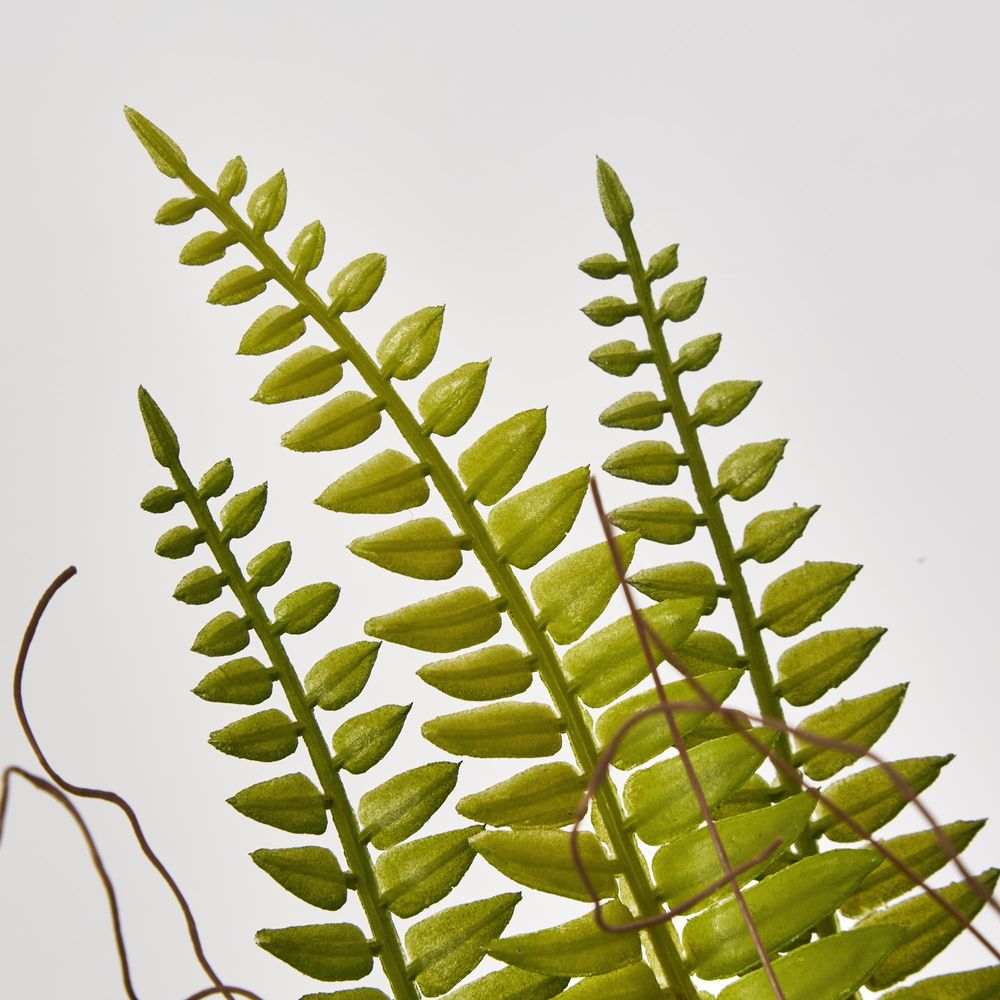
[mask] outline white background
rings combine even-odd
[[[321,280],[361,252],[386,251],[390,264],[383,291],[351,325],[371,350],[394,319],[423,305],[448,302],[442,351],[422,383],[464,361],[494,357],[486,397],[469,430],[443,448],[453,459],[475,434],[518,409],[550,403],[548,438],[524,485],[602,458],[632,436],[598,428],[598,410],[649,378],[616,383],[585,361],[602,336],[576,309],[607,289],[575,270],[579,258],[616,247],[596,205],[594,153],[616,165],[637,204],[637,233],[646,252],[680,241],[683,278],[710,275],[705,306],[674,338],[725,331],[717,363],[688,381],[691,397],[718,378],[764,378],[765,385],[744,417],[704,437],[713,464],[741,442],[789,436],[786,458],[765,494],[730,512],[734,533],[759,510],[822,502],[804,540],[778,564],[752,570],[753,591],[806,558],[864,562],[864,570],[824,627],[885,624],[891,632],[843,694],[852,696],[911,679],[906,705],[880,749],[894,757],[957,752],[928,799],[943,820],[1000,814],[995,752],[996,652],[995,290],[998,267],[996,5],[981,3],[792,4],[689,3],[74,4],[7,3],[0,32],[4,147],[1,222],[4,324],[1,642],[11,669],[22,629],[43,587],[70,561],[81,571],[51,607],[29,665],[25,697],[51,761],[71,780],[119,790],[135,804],[151,839],[192,900],[210,956],[226,978],[274,999],[307,993],[302,978],[253,946],[256,928],[323,920],[256,870],[246,853],[295,839],[249,822],[223,802],[242,786],[307,764],[258,765],[219,756],[203,740],[242,710],[202,703],[187,692],[210,665],[186,650],[208,614],[169,599],[182,568],[152,555],[155,537],[179,518],[144,515],[137,499],[161,479],[136,415],[135,386],[143,381],[175,422],[193,475],[228,453],[242,488],[268,478],[272,501],[261,528],[239,548],[243,557],[288,536],[297,552],[283,588],[329,578],[345,586],[339,609],[322,629],[289,645],[303,670],[327,648],[360,638],[366,617],[447,588],[389,576],[345,552],[346,541],[395,521],[334,516],[308,503],[334,477],[394,440],[388,430],[350,455],[293,456],[277,440],[311,405],[265,409],[247,400],[274,360],[231,357],[258,304],[222,311],[202,302],[219,269],[181,269],[175,255],[200,224],[165,231],[149,220],[178,186],[155,171],[125,125],[120,106],[134,104],[174,136],[207,179],[238,151],[250,165],[251,187],[285,166],[291,192],[277,247],[320,216],[330,233]],[[75,828],[55,803],[18,783],[0,853],[0,995],[22,998],[121,996],[105,903]],[[117,813],[84,804],[119,889],[139,993],[173,1000],[204,986],[166,892],[143,864]],[[419,721],[456,707],[413,676],[426,657],[387,646],[358,708],[418,700],[402,739],[379,769],[350,783],[355,795],[398,770],[441,755],[419,739]],[[581,911],[528,893],[511,927],[528,930]],[[9,702],[0,703],[0,761],[34,766]],[[478,860],[453,902],[504,890],[504,881]],[[986,965],[988,956],[971,938],[953,945],[935,971]],[[989,825],[966,855],[978,870],[999,860],[1000,835]],[[467,763],[459,791],[475,790],[513,769]],[[708,554],[643,545],[636,566]],[[589,506],[570,540],[580,547],[598,540]],[[643,495],[626,482],[605,484],[612,503]],[[427,831],[454,826],[450,800]],[[891,830],[916,829],[915,815]]]

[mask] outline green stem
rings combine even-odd
[[[252,254],[271,277],[289,293],[346,354],[371,391],[379,398],[417,459],[429,469],[429,475],[502,599],[506,599],[511,620],[538,663],[540,676],[564,722],[573,753],[584,775],[594,773],[599,754],[590,724],[567,681],[553,644],[538,624],[534,610],[514,573],[497,551],[483,519],[441,453],[379,367],[337,315],[333,315],[315,291],[296,276],[275,251],[247,225],[237,212],[186,167],[180,177]],[[642,917],[662,912],[635,839],[629,829],[617,791],[605,782],[595,797],[613,851]],[[697,990],[684,968],[684,962],[665,924],[657,924],[648,929],[650,944],[678,1000],[698,1000]]]
[[[258,636],[277,675],[310,756],[322,789],[330,804],[330,812],[342,846],[346,862],[356,881],[355,887],[368,921],[373,939],[379,946],[378,956],[396,1000],[419,1000],[420,995],[408,974],[404,950],[392,918],[380,896],[371,857],[332,756],[301,682],[268,616],[219,530],[206,502],[199,497],[196,489],[180,463],[171,464],[172,474],[227,582]]]

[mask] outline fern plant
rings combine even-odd
[[[472,419],[484,390],[488,363],[470,362],[428,384],[412,410],[396,384],[420,376],[434,360],[443,322],[443,307],[425,308],[398,321],[371,355],[346,325],[344,315],[362,309],[377,291],[385,273],[385,257],[370,253],[339,270],[323,298],[306,280],[323,258],[325,233],[318,220],[304,227],[290,244],[287,264],[265,237],[282,220],[288,191],[281,172],[252,191],[245,219],[231,203],[246,185],[247,169],[239,157],[226,164],[214,189],[193,172],[179,146],[148,120],[130,109],[127,120],[161,172],[184,183],[189,194],[165,203],[155,219],[170,226],[207,213],[222,227],[197,234],[180,252],[185,265],[210,265],[239,244],[254,260],[224,273],[210,289],[209,302],[230,306],[250,301],[274,283],[291,301],[265,310],[247,329],[238,351],[261,356],[290,347],[313,325],[333,340],[333,348],[311,345],[287,357],[264,378],[254,398],[265,405],[326,396],[352,366],[368,389],[337,394],[289,430],[281,441],[294,451],[321,452],[353,448],[376,434],[386,413],[411,452],[383,451],[336,478],[316,501],[335,513],[393,514],[420,507],[436,490],[455,523],[421,517],[351,542],[352,552],[392,572],[434,582],[453,578],[469,552],[487,573],[493,593],[468,585],[369,619],[368,636],[446,657],[420,669],[422,679],[459,700],[486,703],[433,720],[423,727],[429,741],[457,756],[544,760],[458,803],[463,817],[491,828],[470,838],[473,849],[523,886],[583,901],[590,897],[571,859],[567,830],[603,744],[648,695],[624,698],[648,676],[642,646],[628,616],[588,635],[618,586],[615,564],[603,542],[561,558],[523,585],[514,570],[530,570],[557,548],[577,518],[589,475],[584,467],[509,496],[528,470],[545,432],[544,410],[525,410],[483,433],[450,464],[438,446]],[[681,542],[703,524],[710,528],[725,576],[722,594],[740,607],[758,646],[743,637],[744,656],[722,635],[694,630],[720,594],[701,568],[645,572],[635,582],[657,601],[643,613],[649,624],[696,672],[715,698],[725,699],[748,671],[766,714],[780,715],[781,705],[758,649],[761,626],[799,630],[823,614],[823,602],[850,581],[826,568],[817,594],[815,570],[783,582],[755,618],[717,502],[722,494],[709,480],[693,423],[675,389],[680,370],[704,367],[718,348],[717,338],[702,338],[671,362],[663,344],[662,323],[698,306],[701,284],[675,285],[658,312],[652,305],[650,283],[672,271],[675,249],[656,255],[647,272],[633,243],[628,199],[608,168],[601,167],[602,195],[609,220],[625,241],[625,262],[606,254],[584,263],[596,277],[634,274],[637,302],[604,298],[586,310],[607,326],[634,314],[646,318],[652,346],[641,351],[620,342],[595,352],[595,361],[618,375],[653,361],[666,379],[665,402],[648,393],[629,397],[602,418],[618,426],[653,429],[669,409],[678,421],[683,453],[645,441],[612,457],[608,471],[644,482],[669,484],[686,463],[698,483],[701,513],[664,498],[617,510],[618,545],[629,562],[640,538]],[[792,996],[846,997],[866,980],[903,932],[875,927],[839,933],[832,914],[848,900],[876,892],[879,901],[896,898],[878,858],[863,849],[816,853],[816,835],[836,839],[836,824],[809,825],[812,801],[756,776],[764,757],[702,712],[687,712],[681,729],[727,836],[754,855],[766,830],[798,843],[796,851],[746,872],[747,900],[769,918],[767,944],[772,953],[803,944],[784,961],[786,970],[803,968]],[[576,1000],[600,996],[699,998],[701,980],[744,975],[723,997],[767,996],[730,900],[720,893],[713,906],[687,922],[683,947],[671,924],[656,921],[640,932],[604,933],[589,913],[556,928],[500,939],[485,949],[494,957],[537,976],[530,986],[504,972],[458,990],[461,1000],[546,997],[562,992]],[[674,759],[629,776],[622,796],[607,782],[594,795],[594,832],[581,836],[582,858],[609,925],[662,916],[664,905],[717,880],[719,869]],[[899,706],[900,691],[812,722],[828,733],[856,733],[873,743]],[[767,482],[780,446],[734,456],[724,478],[731,495],[752,495]],[[812,514],[800,512],[757,520],[755,556],[782,554]],[[637,728],[622,745],[617,764],[632,769],[668,750],[661,725]],[[879,778],[861,775],[839,801],[874,830]],[[944,944],[953,926],[920,909],[909,921],[920,957]],[[827,754],[796,756],[781,733],[760,732],[758,737],[811,774],[844,766]],[[720,425],[736,414],[755,389],[725,386],[706,402]],[[823,654],[824,670],[847,674],[869,651],[862,645]],[[504,616],[509,616],[525,648],[490,644]],[[550,703],[511,700],[529,689],[537,672]],[[923,840],[909,846],[936,870],[943,852]],[[638,841],[663,846],[651,872]],[[551,760],[566,740],[577,766]],[[944,761],[930,759],[915,778],[935,775]],[[588,709],[618,702],[593,725]],[[835,685],[790,668],[800,683]],[[682,700],[693,689],[682,681],[669,694]],[[804,944],[814,926],[825,940]]]

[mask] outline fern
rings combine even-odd
[[[444,760],[400,773],[362,796],[355,811],[339,774],[366,772],[390,752],[403,727],[410,706],[385,705],[344,721],[332,735],[332,754],[315,710],[341,710],[360,694],[370,677],[380,644],[360,641],[327,653],[301,680],[287,653],[283,636],[303,634],[318,626],[336,605],[340,588],[328,582],[300,587],[277,602],[270,616],[259,599],[260,590],[277,585],[291,561],[290,543],[274,543],[252,558],[243,572],[230,543],[251,534],[262,516],[267,498],[266,483],[230,497],[216,519],[208,503],[231,489],[233,468],[227,459],[212,466],[195,486],[181,463],[177,435],[152,397],[140,388],[139,401],[155,459],[170,472],[174,484],[151,489],[141,504],[149,512],[166,513],[182,502],[195,523],[168,528],[156,544],[157,554],[174,559],[189,556],[204,544],[216,564],[187,572],[173,594],[179,601],[199,607],[217,600],[228,588],[243,614],[224,610],[199,631],[192,649],[209,657],[228,657],[244,651],[255,633],[271,666],[250,655],[229,660],[210,672],[194,690],[207,701],[256,705],[270,698],[274,681],[282,688],[292,716],[270,707],[212,732],[209,742],[222,752],[251,761],[277,762],[293,754],[302,740],[308,751],[320,787],[299,772],[253,784],[228,800],[236,809],[253,819],[289,833],[320,835],[331,815],[350,871],[344,872],[332,851],[317,846],[255,851],[252,860],[288,891],[325,912],[339,909],[353,889],[369,921],[370,939],[353,923],[317,924],[259,931],[257,944],[300,971],[321,981],[361,980],[379,959],[396,1000],[440,995],[458,984],[482,959],[482,947],[504,929],[519,898],[515,892],[448,908],[408,928],[406,957],[395,917],[412,917],[445,898],[464,876],[475,857],[468,840],[483,827],[470,826],[417,840],[410,839],[441,806],[455,786],[458,765]],[[342,994],[360,1000],[385,997],[379,990],[365,989]],[[371,845],[382,851],[375,860]]]
[[[631,297],[599,297],[582,311],[605,328],[637,316],[645,329],[645,344],[620,339],[593,350],[590,360],[610,375],[626,378],[651,365],[659,386],[630,393],[601,412],[602,425],[643,432],[656,431],[669,414],[680,446],[643,438],[616,451],[603,466],[613,476],[656,487],[674,484],[683,465],[690,475],[698,508],[677,497],[657,495],[621,506],[607,515],[612,524],[656,544],[680,545],[707,528],[719,568],[694,562],[664,563],[632,573],[629,583],[652,600],[697,599],[705,615],[729,601],[742,649],[720,633],[697,630],[676,652],[719,701],[730,695],[743,670],[749,675],[761,713],[783,721],[785,708],[812,705],[858,670],[885,631],[879,628],[850,628],[818,633],[785,650],[772,671],[763,632],[790,639],[820,621],[844,594],[861,567],[839,562],[810,562],[786,572],[765,588],[755,608],[743,571],[746,561],[775,562],[799,539],[818,508],[797,507],[758,514],[745,527],[741,546],[735,546],[721,501],[749,501],[767,486],[788,444],[783,439],[742,445],[723,460],[713,478],[702,447],[701,428],[725,426],[747,408],[760,386],[758,381],[723,381],[705,389],[692,409],[682,393],[681,376],[707,368],[720,348],[720,334],[698,336],[671,353],[663,326],[690,320],[702,301],[706,278],[670,284],[656,302],[654,283],[671,275],[679,264],[676,244],[661,250],[644,263],[632,231],[633,205],[613,168],[599,160],[597,175],[603,214],[621,242],[621,257],[606,253],[584,260],[580,268],[595,279],[629,278]],[[818,852],[821,837],[839,846],[862,837],[824,807],[812,818],[815,802],[783,771],[776,787],[753,775],[763,756],[739,735],[721,733],[689,712],[693,751],[711,805],[723,808],[719,829],[733,866],[745,865],[774,837],[795,848],[747,869],[739,880],[764,879],[744,893],[769,953],[798,949],[775,965],[787,970],[789,996],[845,996],[865,983],[874,990],[892,986],[922,968],[960,932],[961,926],[926,893],[895,903],[913,884],[873,851],[836,849]],[[672,906],[717,881],[720,867],[676,757],[633,771],[664,752],[672,741],[661,719],[649,718],[629,732],[616,751],[614,765],[631,773],[624,786],[625,802],[639,818],[639,838],[658,849],[652,861],[657,885]],[[887,731],[905,697],[905,683],[825,708],[802,721],[804,731],[856,745],[857,752],[793,745],[784,731],[767,734],[778,754],[813,780],[826,781],[857,761]],[[694,973],[709,980],[742,974],[756,964],[756,955],[733,900],[720,890],[699,905],[717,904],[689,920],[682,936]],[[908,800],[877,766],[842,777],[824,792],[870,835],[892,821]],[[884,844],[926,878],[947,864],[948,854],[930,831],[894,837]],[[984,997],[997,987],[993,972],[945,978],[895,995]],[[918,792],[930,786],[951,758],[938,755],[893,762],[894,769]],[[607,742],[630,716],[657,703],[655,691],[617,703],[597,719],[597,734]],[[970,921],[986,898],[961,882],[940,891]],[[772,995],[759,971],[722,991],[722,998]],[[984,823],[959,821],[944,828],[958,851],[963,851]],[[583,695],[594,708],[608,704],[615,692],[594,691]],[[860,921],[848,933],[839,933],[838,913]],[[991,894],[999,873],[993,868],[979,878]]]

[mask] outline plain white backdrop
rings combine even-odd
[[[203,303],[219,268],[181,269],[175,255],[202,224],[162,230],[150,218],[180,187],[156,172],[124,123],[121,105],[134,105],[171,133],[209,180],[232,154],[245,156],[253,185],[286,167],[290,206],[275,243],[282,251],[300,226],[318,216],[328,227],[328,252],[317,283],[364,251],[387,252],[390,272],[376,300],[350,324],[370,349],[401,314],[446,301],[443,347],[425,381],[467,360],[494,358],[484,404],[467,432],[443,448],[453,459],[478,431],[524,407],[549,404],[549,436],[524,485],[603,458],[631,436],[598,428],[597,412],[644,381],[616,382],[587,364],[587,352],[607,337],[576,310],[607,289],[575,270],[581,257],[616,248],[595,199],[594,154],[610,159],[631,191],[644,251],[681,243],[681,277],[710,276],[704,307],[673,341],[721,329],[724,348],[711,370],[689,378],[691,397],[719,378],[763,378],[764,388],[740,420],[705,437],[713,463],[742,442],[789,436],[786,458],[765,494],[727,509],[736,533],[759,510],[822,503],[803,541],[778,564],[752,569],[753,590],[808,558],[863,562],[865,569],[823,627],[886,624],[891,632],[842,694],[848,697],[910,679],[907,703],[880,748],[893,757],[956,752],[928,800],[944,821],[1000,814],[996,743],[996,430],[997,119],[996,5],[981,3],[792,4],[588,3],[183,3],[5,4],[0,34],[3,155],[2,253],[4,341],[0,638],[11,670],[25,620],[48,581],[72,561],[81,572],[56,599],[36,643],[25,686],[29,712],[51,760],[71,780],[124,793],[196,908],[209,955],[226,978],[274,999],[308,993],[303,978],[254,947],[254,930],[323,919],[277,887],[245,856],[295,839],[239,817],[223,800],[243,786],[308,764],[259,765],[219,756],[204,739],[241,710],[202,703],[188,692],[210,665],[187,650],[208,613],[170,600],[182,567],[154,557],[152,543],[177,517],[141,513],[137,499],[161,479],[136,415],[135,386],[145,383],[174,421],[192,474],[230,454],[242,489],[267,478],[272,499],[261,527],[239,549],[244,558],[284,537],[296,554],[283,588],[329,578],[345,587],[339,608],[323,628],[289,646],[303,670],[328,648],[360,638],[366,617],[448,588],[390,576],[348,554],[345,543],[389,521],[331,515],[309,503],[335,476],[394,441],[390,429],[349,455],[293,456],[277,440],[311,405],[266,409],[247,400],[274,360],[232,357],[241,333],[269,299],[226,311]],[[75,828],[55,803],[18,783],[0,853],[0,994],[14,998],[122,996],[103,897]],[[143,997],[173,1000],[205,986],[165,890],[142,862],[118,815],[91,802],[84,806],[119,889],[137,986]],[[414,763],[442,757],[419,738],[419,722],[457,707],[414,677],[425,656],[387,647],[357,708],[417,701],[400,743],[377,770],[350,783],[353,795]],[[580,907],[527,893],[511,927],[528,930],[580,912]],[[0,762],[35,766],[8,701],[0,703]],[[478,860],[452,901],[504,891],[505,881]],[[932,968],[945,971],[988,964],[972,938],[956,943]],[[459,792],[478,789],[512,770],[508,763],[464,765]],[[978,870],[1000,859],[998,828],[989,825],[966,855]],[[710,556],[699,544],[670,552],[645,543],[634,565]],[[597,541],[597,524],[588,506],[564,551]],[[605,483],[612,504],[643,495],[627,483]],[[451,799],[427,831],[455,825]],[[916,829],[917,817],[903,817],[890,830]],[[471,565],[458,582],[480,582]]]

